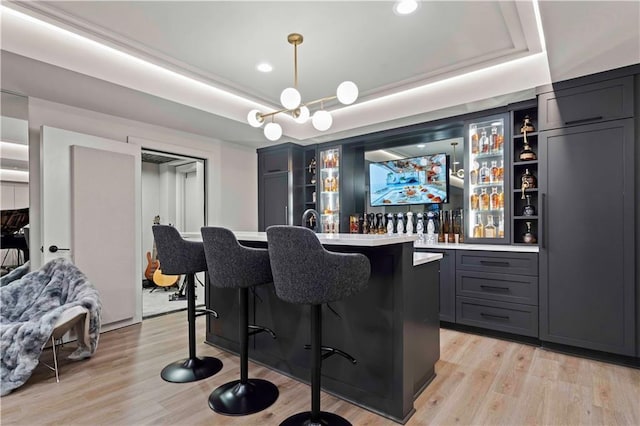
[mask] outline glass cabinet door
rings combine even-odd
[[[324,233],[340,233],[340,188],[339,184],[340,174],[341,152],[339,147],[320,151],[320,161],[317,166],[319,170],[319,181],[320,195],[319,199],[320,231]]]
[[[467,213],[465,227],[465,241],[479,243],[509,243],[508,217],[505,217],[505,206],[508,206],[508,186],[504,183],[509,181],[506,175],[508,168],[508,157],[506,153],[508,146],[505,142],[505,131],[507,131],[507,115],[502,115],[479,119],[465,124],[465,150],[469,171],[465,177],[465,209]]]

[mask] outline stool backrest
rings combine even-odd
[[[176,228],[168,225],[153,225],[152,229],[156,245],[158,257],[163,274],[167,275],[176,275],[200,272],[207,270],[206,261],[202,242],[184,240]]]
[[[220,227],[202,227],[201,231],[208,269],[212,285],[219,287],[250,287],[273,282],[268,251],[264,249],[253,248],[242,246],[237,240],[233,232],[228,229]]]
[[[269,254],[276,293],[279,298],[292,303],[309,304],[320,304],[342,299],[365,288],[370,276],[370,263],[366,255],[354,253],[335,253],[324,249],[314,232],[304,227],[280,225],[273,225],[266,230],[267,234]]]

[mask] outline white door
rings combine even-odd
[[[44,263],[58,257],[68,257],[83,272],[99,291],[102,305],[102,331],[141,321],[141,287],[139,278],[142,274],[141,265],[141,203],[140,199],[141,167],[140,146],[44,126],[41,129],[41,238]]]

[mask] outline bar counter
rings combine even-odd
[[[371,276],[366,289],[342,300],[323,306],[323,345],[338,348],[352,355],[358,362],[354,365],[338,355],[323,360],[322,371],[322,389],[327,392],[400,423],[405,423],[415,411],[413,402],[435,376],[435,365],[440,355],[438,308],[439,300],[439,260],[442,254],[414,253],[415,236],[343,234],[317,234],[325,249],[336,252],[354,252],[366,254],[371,264]],[[271,284],[256,287],[250,297],[250,323],[271,328],[278,337],[274,339],[264,332],[250,337],[249,357],[254,361],[308,384],[310,375],[310,352],[303,347],[310,342],[309,307],[280,301]],[[238,353],[238,291],[206,285],[206,307],[216,310],[221,318],[214,319],[207,315],[207,343],[234,353]],[[235,232],[236,237],[244,245],[252,247],[267,247],[267,240],[265,232]],[[182,234],[186,238],[201,239],[198,234]],[[306,393],[301,398],[310,398]]]

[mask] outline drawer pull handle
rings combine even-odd
[[[565,122],[565,125],[569,125],[582,123],[591,121],[602,120],[603,118],[603,116],[596,116],[592,117],[583,119],[568,121]]]
[[[483,289],[494,291],[500,291],[509,292],[510,290],[510,288],[506,287],[495,286],[485,285],[481,285],[479,286]]]
[[[510,266],[510,263],[505,261],[488,261],[482,260],[479,262],[483,265],[489,266],[508,267]]]
[[[484,313],[480,313],[481,316],[486,318],[504,320],[508,320],[510,319],[509,316],[496,315]]]

